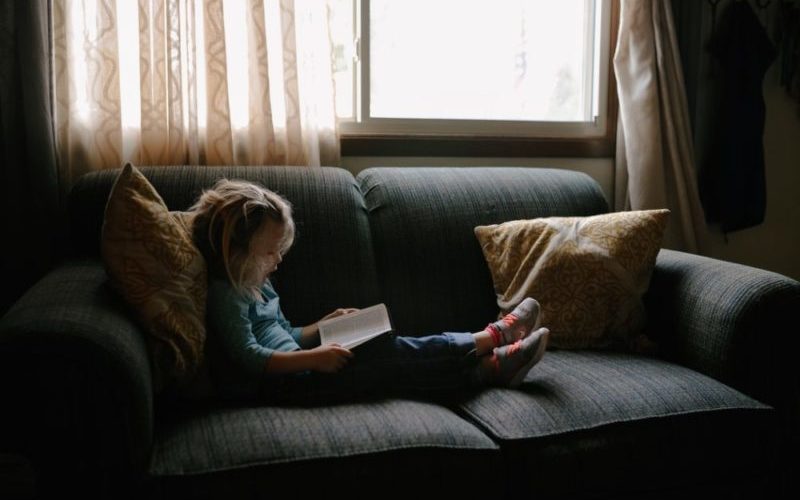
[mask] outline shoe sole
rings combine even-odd
[[[549,331],[540,337],[539,343],[536,352],[529,362],[527,362],[524,366],[520,368],[516,375],[514,376],[509,384],[509,387],[516,388],[520,385],[531,368],[541,360],[546,350],[546,346],[549,339]]]
[[[534,326],[532,327],[531,332],[533,332],[537,330],[541,327],[541,320],[542,314],[541,305],[538,301],[536,302],[537,306],[537,315],[535,323],[534,321]]]

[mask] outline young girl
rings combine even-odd
[[[337,345],[320,345],[318,323],[294,328],[281,312],[278,295],[268,279],[293,243],[295,228],[289,202],[275,193],[253,183],[222,179],[210,190],[204,192],[191,210],[194,214],[193,237],[208,263],[209,279],[207,311],[212,370],[223,396],[251,396],[258,393],[277,402],[311,402],[332,401],[367,395],[385,395],[391,390],[423,396],[446,395],[462,389],[491,385],[517,387],[527,373],[544,355],[549,332],[545,327],[534,330],[540,306],[533,298],[527,298],[511,313],[477,333],[445,333],[420,338],[383,335],[350,351]],[[350,313],[356,309],[337,309],[321,319],[326,319]]]

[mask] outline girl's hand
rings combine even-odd
[[[355,308],[339,308],[324,317],[315,323],[302,327],[301,339],[299,343],[305,349],[309,349],[313,346],[319,344],[319,321],[337,317],[357,311],[359,310]]]
[[[352,352],[344,348],[337,344],[331,344],[316,347],[308,351],[313,355],[313,370],[329,373],[334,373],[338,371],[346,365],[350,358],[354,356]]]
[[[323,317],[320,321],[326,320],[347,314],[360,310],[356,308],[339,308],[331,313]]]
[[[341,316],[358,311],[358,308],[339,308],[325,316],[317,322],[310,325],[305,326],[302,330],[300,344],[304,349],[308,349],[315,345],[319,345],[319,322],[325,320]]]

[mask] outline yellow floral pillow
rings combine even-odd
[[[190,221],[186,213],[171,213],[154,188],[141,173],[129,163],[125,165],[112,188],[105,210],[101,244],[102,257],[111,282],[133,309],[149,334],[148,343],[153,361],[155,384],[158,389],[186,386],[192,380],[203,360],[203,350],[206,336],[205,323],[206,296],[207,286],[205,261],[191,239]]]
[[[475,227],[475,231],[491,273],[501,315],[509,312],[528,295],[537,299],[541,305],[542,324],[551,330],[549,346],[560,348],[613,348],[630,347],[638,338],[644,325],[645,316],[641,299],[648,287],[669,215],[669,209],[611,213],[587,217],[555,217],[513,221],[497,225]]]

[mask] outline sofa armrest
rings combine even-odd
[[[715,259],[669,250],[661,250],[645,300],[648,317],[648,332],[659,344],[664,355],[684,365],[715,378],[790,415],[800,415],[798,409],[800,378],[796,360],[800,343],[798,336],[798,313],[800,309],[800,283],[780,274]]]
[[[62,473],[74,484],[79,480],[80,470],[99,488],[103,482],[118,481],[120,473],[143,470],[148,460],[153,437],[153,400],[151,370],[143,334],[120,299],[108,286],[105,271],[98,260],[65,263],[52,271],[26,293],[0,321],[0,390],[5,404],[0,417],[0,446],[28,455],[46,488],[66,479],[57,473],[62,469],[72,471]]]

